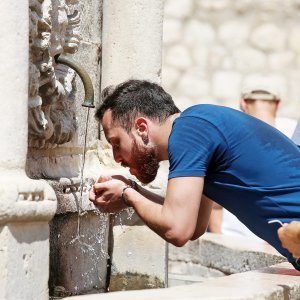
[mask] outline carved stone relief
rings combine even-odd
[[[61,54],[71,54],[77,51],[80,40],[80,21],[81,7],[80,0],[30,0],[29,8],[30,20],[29,45],[30,43],[29,64],[29,124],[29,146],[35,148],[54,148],[59,144],[63,144],[71,140],[75,132],[76,128],[74,95],[72,95],[72,84],[75,75],[73,71],[64,65],[56,65],[54,56]]]

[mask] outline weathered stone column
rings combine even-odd
[[[156,82],[160,82],[161,78],[162,23],[163,19],[163,0],[158,0],[103,0],[102,68],[102,89],[111,84],[117,84],[130,78],[150,80]],[[129,226],[127,218],[128,214],[120,215],[122,225],[115,225],[113,231],[114,237],[112,255],[112,271],[110,285],[110,290],[149,288],[166,286],[166,245],[164,241],[145,226]],[[123,172],[116,167],[111,173],[118,173]]]
[[[0,110],[1,114],[0,147],[0,298],[4,300],[11,299],[48,299],[49,249],[49,231],[48,222],[52,217],[56,209],[56,198],[52,189],[43,181],[35,181],[28,178],[25,173],[25,167],[27,148],[27,137],[28,125],[27,121],[28,107],[28,55],[29,51],[28,42],[28,1],[10,0],[12,1],[1,1],[0,6],[1,15],[0,22]]]
[[[145,79],[153,81],[160,82],[161,78],[162,31],[163,15],[163,0],[130,0],[126,1],[118,0],[103,0],[103,35],[102,39],[103,43],[102,62],[102,89],[108,85],[119,83],[130,78]]]

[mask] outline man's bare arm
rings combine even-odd
[[[146,198],[152,201],[153,202],[157,203],[161,205],[163,204],[165,199],[164,197],[149,190],[137,184],[136,191]]]
[[[201,224],[201,218],[198,219],[204,181],[203,177],[180,177],[169,180],[165,199],[155,194],[140,187],[136,190],[129,188],[125,189],[123,193],[123,198],[125,197],[126,203],[133,207],[137,213],[141,218],[150,228],[167,241],[177,246],[182,246],[193,237],[197,226],[200,228],[207,226]],[[127,183],[118,179],[113,179],[105,182],[96,183],[90,194],[90,200],[104,212],[116,212],[126,207],[121,197],[122,191]],[[202,216],[202,209],[200,212]]]
[[[204,195],[202,195],[201,203],[200,204],[197,222],[196,228],[191,240],[194,240],[198,238],[206,232],[208,225],[212,209],[213,205],[214,202],[210,199]]]
[[[202,226],[201,221],[198,217],[204,181],[203,177],[180,177],[178,178],[170,179],[168,185],[166,196],[164,203],[161,205],[151,202],[147,199],[137,195],[134,190],[128,189],[126,195],[130,204],[134,207],[137,213],[141,218],[149,227],[166,240],[177,246],[182,246],[193,237],[197,226],[206,228],[206,224]]]

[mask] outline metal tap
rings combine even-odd
[[[89,75],[88,74],[83,67],[72,59],[64,55],[57,55],[54,57],[56,62],[57,63],[66,65],[71,68],[78,74],[82,81],[84,86],[85,94],[84,103],[83,101],[82,106],[90,108],[94,108],[95,107],[94,102],[94,91],[92,82]]]

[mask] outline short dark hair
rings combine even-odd
[[[111,109],[113,122],[116,122],[124,128],[128,132],[130,132],[133,123],[135,119],[139,114],[161,123],[163,123],[170,116],[180,112],[180,111],[175,104],[171,96],[167,93],[164,90],[160,85],[144,80],[135,80],[131,79],[114,87],[110,86],[104,89],[101,96],[102,100],[101,104],[97,109],[95,116],[101,122],[104,114],[108,109]]]

